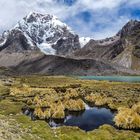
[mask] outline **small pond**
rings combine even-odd
[[[51,127],[68,126],[76,126],[82,129],[82,130],[89,131],[99,128],[101,125],[106,124],[114,125],[113,118],[114,118],[114,114],[111,110],[106,108],[90,107],[87,104],[86,106],[86,110],[81,112],[69,112],[65,113],[67,114],[65,118],[62,120],[52,120],[54,119],[47,120],[47,122]],[[30,112],[26,110],[25,112],[24,110],[24,114],[28,115],[34,119],[33,112]]]
[[[103,80],[107,81],[111,81],[124,82],[140,82],[140,76],[78,76],[79,79],[88,80],[96,80],[105,81]]]

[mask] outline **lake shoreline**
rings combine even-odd
[[[130,82],[135,83],[139,83],[140,81],[140,76],[76,76],[76,78],[83,80],[96,80],[101,81],[116,82],[129,82],[132,83]]]

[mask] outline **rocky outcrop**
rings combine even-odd
[[[123,47],[121,44],[121,41],[119,40],[119,36],[116,36],[116,38],[114,37],[115,38],[113,41],[113,38],[109,38],[105,40],[97,40],[99,41],[94,40],[90,40],[88,44],[87,42],[87,45],[86,45],[81,49],[75,52],[74,51],[74,56],[78,58],[89,58],[105,61],[105,60],[109,61],[107,60],[112,60],[114,58],[123,51],[124,48]]]
[[[132,52],[134,56],[137,56],[135,57],[140,58],[140,45],[135,45]]]
[[[138,21],[134,21],[132,20],[126,24],[119,33],[121,37],[120,39],[122,42],[122,46],[124,47],[124,51],[123,51],[112,61],[115,62],[117,64],[121,65],[133,70],[140,70],[140,41],[139,42],[140,38],[140,22]]]
[[[22,31],[17,29],[14,29],[8,32],[7,33],[6,39],[4,40],[6,40],[0,48],[1,51],[6,52],[12,53],[13,52],[21,52],[27,50],[39,50],[35,45],[34,43],[34,45],[30,45],[30,44],[27,39],[24,35]]]
[[[90,42],[88,43],[82,48],[74,53],[72,57],[81,58],[87,58],[105,61],[121,66],[129,69],[136,70],[140,70],[140,22],[131,20],[131,21],[126,24],[117,34],[116,36],[102,40],[90,40]]]

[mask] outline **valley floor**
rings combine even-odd
[[[0,136],[1,140],[140,140],[140,132],[132,131],[135,129],[140,130],[140,83],[129,83],[117,82],[97,81],[81,80],[69,77],[59,76],[51,76],[32,75],[28,76],[1,76],[0,79]],[[70,127],[66,126],[55,128],[51,128],[44,120],[47,118],[62,119],[65,115],[65,110],[74,111],[80,111],[85,109],[83,102],[98,106],[106,106],[112,110],[116,111],[116,115],[114,119],[115,125],[122,129],[121,130],[109,125],[104,125],[99,127],[99,128],[89,132],[86,132],[76,127]],[[30,117],[26,116],[21,112],[24,107],[34,110],[34,115],[38,118],[36,121],[32,121]],[[47,109],[44,111],[41,109],[43,108]]]

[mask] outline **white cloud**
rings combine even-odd
[[[118,6],[123,2],[126,0],[122,1],[123,0],[81,0],[83,1],[79,0],[78,2],[79,6],[80,4],[84,6],[82,7],[86,7],[93,10],[105,8],[110,9],[114,8]]]
[[[43,13],[48,13],[53,14],[57,16],[62,20],[67,22],[69,20],[70,25],[76,30],[76,32],[82,36],[92,36],[96,38],[101,38],[109,36],[111,36],[117,32],[131,17],[128,16],[130,15],[124,15],[123,17],[118,14],[118,11],[121,5],[124,4],[129,6],[134,5],[132,6],[136,6],[140,5],[140,0],[88,0],[77,0],[77,2],[71,6],[68,6],[60,4],[59,5],[55,2],[58,0],[0,0],[1,9],[0,10],[0,31],[6,30],[12,28],[17,22],[31,11],[35,11]],[[75,16],[79,13],[84,11],[90,11],[91,15],[91,19],[89,23],[84,22],[81,18]],[[96,26],[99,24],[105,25],[102,29],[96,30]]]
[[[98,21],[96,16],[95,20],[96,19],[95,21],[94,18],[92,18],[92,19],[88,24],[81,20],[79,20],[75,18],[70,22],[71,26],[73,24],[73,20],[75,21],[73,27],[75,31],[80,33],[80,36],[89,37],[91,37],[95,39],[105,39],[103,38],[114,36],[122,27],[123,26],[130,20],[128,17],[124,17],[122,16],[118,18],[116,18],[112,20],[112,18],[106,18],[106,15],[104,18],[100,18],[100,17],[104,16],[99,14],[97,15],[99,16]],[[105,25],[103,26],[98,29],[97,29],[98,27],[97,26],[98,24]]]

